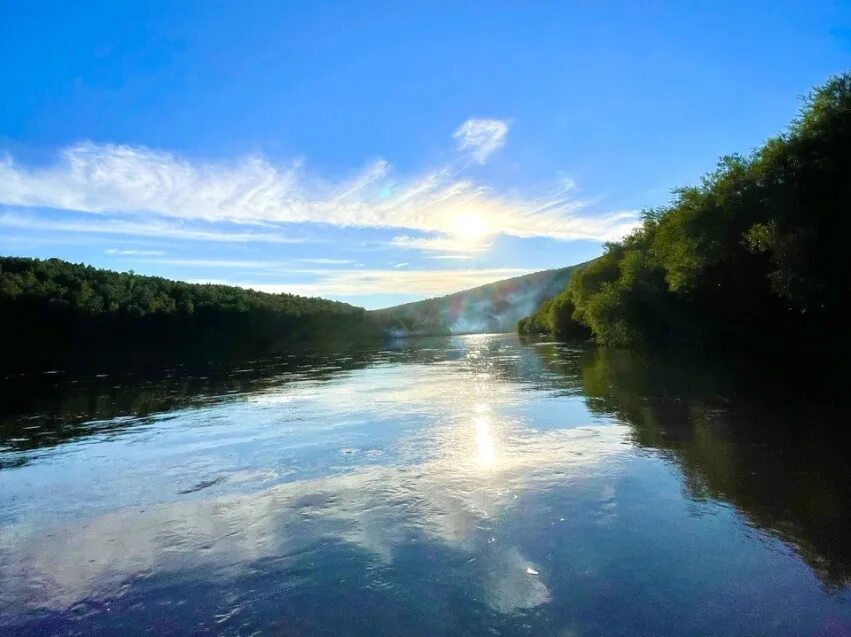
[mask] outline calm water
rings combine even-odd
[[[0,416],[0,634],[152,634],[438,635],[638,635],[851,635],[851,468],[847,408],[825,399],[802,400],[789,391],[766,392],[744,385],[730,372],[701,361],[665,362],[627,353],[574,348],[551,343],[521,344],[511,335],[426,340],[379,352],[247,361],[235,368],[165,369],[157,378],[118,374],[78,377],[61,373],[2,380]]]

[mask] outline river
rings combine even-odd
[[[4,378],[0,389],[0,634],[66,634],[509,635],[851,635],[851,472],[848,404],[784,387],[756,386],[731,367],[700,360],[663,360],[633,353],[542,342],[519,342],[513,334],[407,340],[377,351],[289,355],[229,364],[180,366],[155,374],[62,372]]]

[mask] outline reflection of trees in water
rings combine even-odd
[[[383,364],[426,364],[474,356],[494,381],[518,382],[533,389],[583,396],[592,412],[615,416],[631,426],[636,444],[663,453],[679,466],[692,498],[715,498],[735,505],[752,524],[791,543],[828,586],[851,581],[851,469],[848,462],[850,409],[819,396],[808,398],[801,389],[786,394],[753,384],[754,373],[737,373],[730,368],[695,359],[668,360],[632,352],[540,343],[518,348],[508,337],[434,338],[399,342],[384,349],[284,356],[233,363],[186,365],[146,376],[124,373],[76,378],[61,373],[0,379],[0,448],[18,452],[4,455],[6,465],[25,464],[34,451],[98,434],[115,433],[148,423],[154,414],[242,398],[296,381],[328,382],[352,370]]]
[[[306,354],[236,362],[202,362],[146,373],[112,371],[103,374],[79,376],[62,372],[13,376],[0,380],[0,448],[23,451],[53,446],[91,435],[123,430],[146,422],[151,415],[229,400],[236,400],[245,395],[297,380],[327,381],[344,371],[366,366],[374,356],[356,352],[347,354]]]
[[[850,409],[820,394],[813,395],[799,385],[793,392],[788,384],[755,385],[753,370],[737,373],[734,367],[703,360],[687,359],[672,360],[621,350],[589,350],[580,361],[574,356],[565,358],[556,346],[537,347],[548,368],[565,372],[570,382],[578,374],[590,410],[615,416],[632,426],[635,444],[662,452],[680,467],[691,498],[714,498],[731,503],[756,527],[774,534],[793,546],[828,586],[840,586],[851,580],[851,471],[848,461]]]
[[[11,375],[0,378],[0,449],[22,453],[0,459],[0,467],[24,465],[29,459],[26,452],[71,442],[87,436],[121,432],[146,423],[156,414],[240,399],[248,395],[297,381],[327,382],[346,372],[381,363],[427,363],[460,356],[464,348],[448,337],[432,337],[389,343],[385,349],[353,347],[349,350],[304,351],[291,354],[239,360],[188,360],[182,364],[158,370],[109,369],[102,373],[75,374],[61,371]]]

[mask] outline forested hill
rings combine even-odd
[[[373,311],[368,313],[384,330],[397,335],[430,334],[453,334],[513,331],[519,319],[529,314],[544,300],[554,295],[564,288],[576,266],[547,270],[503,280],[444,296]]]
[[[4,348],[2,365],[8,369],[103,358],[156,360],[178,354],[198,355],[209,357],[278,351],[310,341],[324,343],[335,340],[377,336],[377,330],[366,318],[365,310],[344,303],[287,294],[269,294],[233,286],[187,283],[129,273],[119,273],[53,259],[46,260],[0,257],[0,311],[4,326]]]
[[[579,270],[562,292],[519,326],[520,331],[549,331],[561,336],[593,335],[600,344],[623,346],[688,343],[714,347],[757,348],[785,355],[794,351],[847,351],[851,340],[851,252],[848,247],[851,234],[851,74],[843,74],[811,93],[798,117],[785,133],[769,140],[747,157],[734,155],[722,158],[714,171],[705,176],[699,185],[677,189],[669,206],[645,211],[643,225],[622,241],[608,245],[604,255]]]

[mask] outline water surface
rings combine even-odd
[[[663,361],[639,355],[548,343],[520,343],[510,334],[410,341],[382,351],[278,357],[225,366],[177,367],[154,375],[53,373],[3,379],[0,415],[0,634],[238,634],[371,635],[512,634],[851,635],[851,478],[847,407],[834,401],[744,385],[732,370],[703,361]]]

